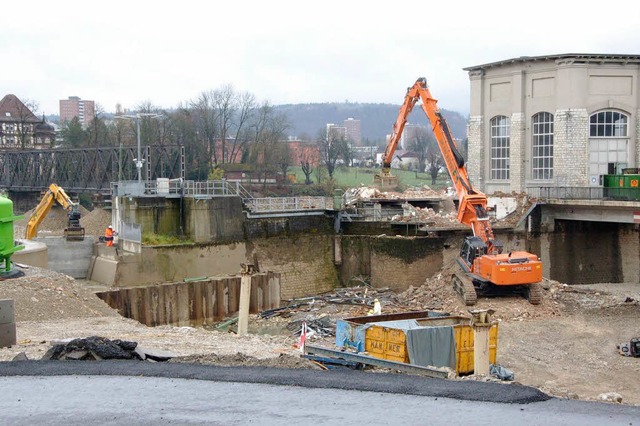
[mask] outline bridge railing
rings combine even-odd
[[[134,196],[138,197],[161,196],[174,196],[197,197],[208,198],[222,196],[239,196],[244,199],[248,199],[252,198],[248,191],[238,182],[229,182],[224,180],[216,181],[196,181],[177,179],[158,179],[150,181],[122,181],[112,183],[111,187],[113,196]]]
[[[332,197],[278,197],[276,198],[253,198],[244,200],[245,205],[251,212],[256,213],[282,212],[291,211],[318,210],[334,210],[334,202]]]
[[[640,201],[640,188],[622,188],[600,187],[592,187],[530,187],[526,188],[526,192],[531,196],[538,198],[549,199],[572,199],[595,200],[633,201]]]

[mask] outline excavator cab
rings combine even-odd
[[[465,238],[460,254],[461,259],[466,263],[469,268],[471,268],[475,259],[476,258],[487,254],[487,246],[481,238],[474,236],[469,237]]]

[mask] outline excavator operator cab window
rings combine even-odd
[[[475,258],[487,254],[487,247],[485,243],[478,237],[473,236],[471,237],[467,237],[464,242],[461,251],[460,256],[470,267],[473,263]]]
[[[495,250],[497,254],[499,254],[503,253],[504,246],[502,242],[500,241],[495,241],[493,242],[494,250]]]

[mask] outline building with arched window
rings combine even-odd
[[[640,55],[563,54],[548,56],[522,57],[465,68],[469,72],[471,94],[470,115],[468,127],[468,171],[474,185],[487,193],[519,191],[543,187],[584,187],[601,185],[600,175],[620,173],[623,168],[639,168],[640,162]]]

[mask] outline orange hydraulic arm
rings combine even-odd
[[[388,144],[383,159],[383,168],[390,167],[391,159],[406,123],[407,117],[419,99],[422,101],[422,108],[429,119],[436,139],[448,171],[456,190],[459,200],[458,221],[471,227],[474,235],[482,239],[487,246],[487,254],[494,254],[494,235],[486,212],[487,198],[484,193],[474,190],[470,182],[465,165],[465,161],[452,136],[448,126],[437,105],[437,100],[433,98],[427,86],[426,78],[422,77],[418,79],[412,87],[408,88],[405,98],[394,127],[394,131]]]
[[[31,216],[27,225],[25,238],[31,240],[37,236],[37,229],[48,213],[55,202],[57,202],[66,210],[72,210],[77,208],[77,204],[73,202],[63,189],[56,184],[52,183]]]

